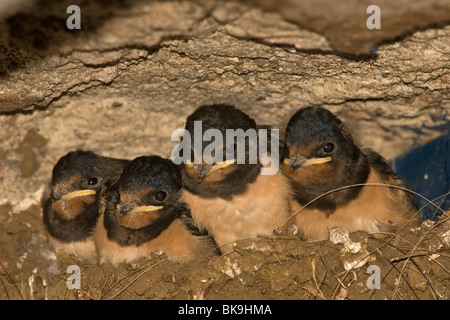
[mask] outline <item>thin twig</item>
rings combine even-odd
[[[5,273],[10,282],[13,286],[18,291],[20,296],[23,299],[21,300],[25,300],[25,297],[24,297],[22,292],[18,287],[16,283],[13,279],[10,274],[7,270],[6,266],[2,264],[1,265]],[[5,288],[6,290],[6,287]],[[9,297],[9,294],[8,295]]]
[[[323,300],[327,300],[323,293],[322,292],[318,284],[315,273],[315,256],[314,256],[311,261],[312,273],[314,282],[320,295],[320,296]]]
[[[445,213],[445,211],[437,205],[431,200],[420,194],[407,188],[402,187],[395,185],[379,183],[362,183],[358,184],[354,184],[333,189],[318,196],[307,203],[288,218],[279,228],[281,228],[286,225],[289,221],[297,215],[305,208],[319,199],[329,194],[346,189],[355,187],[370,186],[386,187],[399,189],[404,191],[409,192],[421,198],[427,202],[435,207],[443,213]],[[450,193],[447,193],[435,199],[437,199],[449,195]],[[416,214],[419,212],[417,210]]]
[[[420,272],[427,282],[430,289],[434,296],[436,300],[441,300],[441,298],[438,293],[434,288],[428,276],[429,276],[429,274],[422,271],[420,267],[417,263],[417,262],[412,259],[411,260],[411,261],[416,267],[419,272]]]
[[[439,221],[435,224],[428,230],[424,233],[417,243],[413,248],[410,253],[411,254],[413,254],[417,249],[421,242],[429,235],[432,230],[442,223],[450,219],[449,217],[448,217]],[[409,262],[411,258],[406,258],[406,261],[402,268],[401,273],[403,274],[404,271],[408,262]],[[397,290],[399,286],[399,283],[398,283],[394,291],[394,299]]]
[[[422,256],[426,256],[438,253],[441,250],[439,250],[434,251],[421,251],[400,256],[395,257],[390,259],[390,262],[397,262],[414,257]]]
[[[164,260],[158,262],[150,266],[149,266],[133,280],[131,281],[114,296],[108,299],[111,300],[112,300],[116,298],[127,289],[135,282],[146,273],[148,272],[155,267],[164,262],[168,261],[168,259],[164,259]]]

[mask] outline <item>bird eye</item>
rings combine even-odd
[[[166,192],[162,191],[160,191],[156,193],[154,198],[158,201],[164,201],[164,199],[165,199],[167,195]]]
[[[327,153],[331,153],[334,149],[334,144],[330,142],[326,144],[325,144],[323,148],[323,151]]]
[[[98,179],[94,177],[92,179],[91,177],[88,181],[88,185],[93,186],[97,184],[98,183]]]

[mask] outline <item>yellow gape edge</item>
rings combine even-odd
[[[325,163],[330,161],[333,159],[330,157],[326,157],[322,158],[315,158],[307,159],[303,166],[309,166],[311,165]]]
[[[302,166],[304,167],[312,165],[317,164],[325,163],[330,161],[333,159],[330,157],[326,157],[322,158],[314,158],[308,159],[304,162]],[[289,165],[291,164],[291,160],[290,158],[286,158],[282,161],[287,165]]]
[[[208,172],[205,177],[206,177],[212,173],[216,171],[226,167],[230,165],[235,163],[236,161],[236,159],[233,159],[229,160],[224,161],[226,162],[216,164],[212,166],[210,170]]]
[[[135,208],[128,212],[128,214],[133,214],[145,212],[151,211],[155,211],[159,210],[163,208],[163,206],[156,206],[150,205],[148,206],[140,206]]]
[[[79,190],[65,194],[66,195],[61,196],[61,199],[65,200],[69,200],[74,198],[81,197],[89,195],[93,195],[96,194],[96,191],[91,189],[87,189],[85,190]]]
[[[185,164],[187,166],[185,167],[191,168],[195,165],[194,164],[192,161],[188,160],[187,160]]]

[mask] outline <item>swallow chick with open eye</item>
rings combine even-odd
[[[94,235],[100,263],[109,262],[114,265],[131,262],[140,258],[148,256],[153,252],[164,251],[172,261],[183,261],[215,254],[216,246],[212,239],[201,233],[193,224],[188,211],[184,204],[180,202],[181,178],[177,166],[167,159],[156,156],[141,156],[131,161],[124,169],[117,182],[107,186],[102,193],[100,204],[100,217]]]
[[[89,151],[79,150],[70,152],[58,160],[53,169],[51,184],[43,198],[43,220],[48,232],[49,242],[56,251],[62,250],[69,254],[75,255],[78,259],[93,262],[97,260],[96,248],[92,237],[92,233],[98,218],[98,201],[102,187],[110,179],[117,179],[127,160],[104,157]]]
[[[226,138],[226,130],[241,130],[245,132],[258,129],[255,121],[248,115],[234,106],[228,105],[206,105],[198,108],[187,118],[185,130],[195,137],[191,142],[192,151],[191,156],[196,154],[195,123],[201,123],[202,129],[200,134],[204,136],[211,130],[218,130],[223,137],[223,144],[218,146],[211,153],[209,142],[201,141],[200,146],[202,156],[201,160],[180,163],[183,183],[183,200],[187,203],[196,224],[201,229],[205,229],[214,239],[223,254],[233,251],[233,243],[237,240],[269,235],[275,230],[282,225],[289,215],[289,205],[290,189],[289,182],[278,169],[278,164],[275,174],[261,174],[262,165],[260,159],[252,164],[249,160],[249,143],[258,143],[245,139],[245,162],[238,163],[237,158],[243,154],[242,147],[240,152],[237,139],[230,142]],[[208,157],[223,147],[222,158],[215,162],[208,161]]]
[[[308,107],[299,110],[289,120],[285,134],[284,160],[281,165],[282,171],[291,181],[293,192],[293,198],[291,202],[291,210],[300,233],[306,240],[317,240],[326,239],[331,228],[339,226],[344,227],[350,231],[363,230],[373,234],[397,229],[410,221],[418,221],[416,202],[405,180],[394,172],[380,155],[369,149],[360,149],[339,119],[327,109],[320,107]],[[356,184],[367,184],[353,187],[346,187]],[[387,184],[393,187],[383,186]]]

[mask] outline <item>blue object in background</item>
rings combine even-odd
[[[445,211],[450,210],[450,197],[449,193],[450,185],[450,133],[442,136],[399,157],[390,162],[395,171],[406,179],[412,190],[420,194],[430,200],[434,200],[434,203]],[[421,211],[423,218],[432,220],[436,220],[443,212],[423,199],[417,196],[419,208],[425,207]]]

